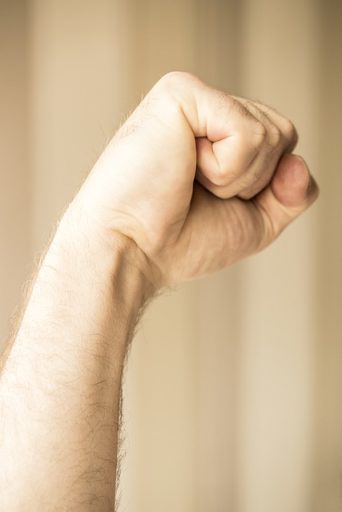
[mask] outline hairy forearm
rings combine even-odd
[[[36,511],[38,507],[44,510],[113,510],[117,456],[117,439],[122,371],[127,347],[133,331],[139,311],[148,294],[146,281],[136,257],[134,244],[121,235],[113,235],[110,245],[104,238],[93,237],[66,216],[62,222],[42,264],[32,291],[22,322],[1,373],[0,397],[1,413],[1,455],[0,494],[4,510]]]

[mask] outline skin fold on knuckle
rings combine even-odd
[[[269,146],[273,149],[277,149],[278,147],[280,150],[284,139],[282,135],[281,130],[276,126],[273,127],[273,128],[269,130],[268,139],[267,141]]]
[[[260,121],[256,120],[250,125],[250,134],[249,143],[251,147],[254,152],[255,157],[257,156],[263,147],[267,139],[268,135],[266,127]]]

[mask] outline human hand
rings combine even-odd
[[[291,122],[269,107],[249,100],[230,96],[207,86],[197,78],[186,73],[175,72],[165,76],[155,85],[108,145],[75,199],[73,206],[86,217],[87,227],[110,243],[118,235],[132,239],[144,256],[144,271],[157,287],[172,284],[219,270],[262,249],[272,242],[289,223],[305,210],[317,198],[318,188],[302,158],[291,154],[297,140],[296,131]]]

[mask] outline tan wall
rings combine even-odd
[[[322,187],[320,202],[264,253],[222,273],[186,285],[154,302],[145,316],[131,354],[126,381],[126,455],[121,485],[123,510],[196,512],[233,510],[237,512],[336,512],[341,509],[342,423],[340,392],[342,385],[342,271],[341,202],[342,178],[339,153],[342,115],[341,2],[301,0],[178,0],[171,2],[152,0],[72,0],[33,0],[26,2],[0,0],[1,113],[0,120],[0,226],[1,240],[0,335],[5,339],[10,312],[19,297],[19,289],[35,255],[40,253],[58,217],[120,121],[156,79],[171,69],[189,70],[218,87],[266,101],[293,117],[302,136],[298,150],[307,158]]]
[[[18,1],[9,2],[0,1],[0,263],[0,340],[7,335],[9,328],[9,319],[13,312],[29,269],[29,213],[30,187],[28,169],[27,136],[27,119],[28,107],[26,41],[27,43],[25,4]]]

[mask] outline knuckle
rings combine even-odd
[[[227,165],[221,161],[218,161],[217,164],[216,168],[211,170],[211,171],[207,176],[207,178],[212,185],[216,187],[221,187],[226,186],[228,181],[229,181],[229,170]]]
[[[255,194],[251,190],[247,190],[247,189],[239,193],[238,196],[240,199],[247,200],[251,199]]]
[[[228,178],[227,173],[222,170],[218,172],[217,172],[213,175],[211,180],[214,186],[223,187],[227,185],[227,182]]]
[[[290,141],[292,141],[296,139],[297,137],[297,133],[296,129],[294,125],[291,120],[286,119],[284,123],[283,133],[286,139]]]
[[[225,95],[225,100],[229,101],[232,112],[236,114],[240,117],[247,120],[247,121],[252,123],[257,122],[257,121],[250,109],[248,107],[248,102],[247,100],[243,103],[233,96]]]
[[[210,175],[210,180],[215,186],[220,187],[226,187],[230,185],[234,180],[238,178],[243,174],[243,170],[238,162],[233,165],[229,158],[221,158],[217,160],[217,165]]]
[[[279,146],[282,140],[282,135],[281,131],[278,127],[274,127],[271,132],[269,138],[269,143],[272,148],[275,148]]]
[[[157,84],[158,85],[167,90],[171,90],[177,87],[184,85],[185,83],[189,83],[198,80],[196,76],[190,73],[181,71],[171,71],[162,76]]]
[[[253,143],[254,147],[259,148],[263,145],[267,137],[267,130],[265,126],[260,121],[256,120],[254,123],[253,128]]]

